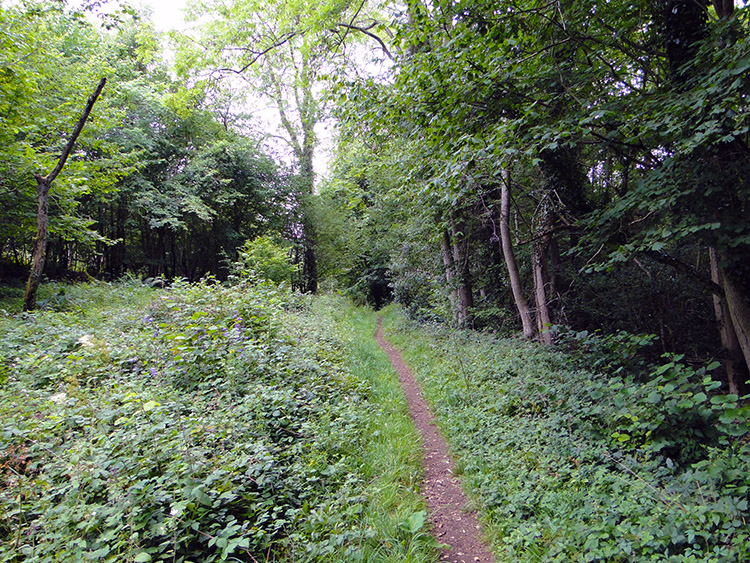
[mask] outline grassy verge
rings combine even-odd
[[[11,301],[0,314],[0,561],[210,562],[300,561],[430,561],[434,556],[433,544],[412,524],[422,505],[414,493],[418,459],[386,369],[371,348],[373,316],[283,293],[272,286],[246,285],[179,284],[157,291],[134,283],[60,286],[42,311],[31,314],[14,313]]]
[[[421,522],[426,506],[417,489],[422,475],[420,437],[408,413],[408,407],[396,374],[387,357],[374,340],[377,318],[373,311],[351,306],[340,300],[324,300],[317,301],[317,306],[325,310],[320,317],[333,321],[338,335],[346,344],[346,363],[355,378],[366,382],[369,389],[369,400],[372,407],[365,430],[367,437],[363,444],[360,471],[368,483],[363,493],[367,499],[366,507],[362,515],[364,527],[379,531],[381,539],[365,548],[364,558],[369,561],[393,563],[436,561],[438,545],[425,527],[414,522]]]
[[[687,366],[674,357],[644,372],[620,370],[604,350],[572,356],[517,340],[410,325],[394,307],[383,312],[387,337],[398,346],[422,383],[425,393],[452,448],[469,489],[473,491],[500,562],[555,562],[584,561],[634,562],[741,562],[750,559],[750,536],[748,500],[750,489],[750,448],[747,437],[750,409],[734,396],[720,394],[707,369]],[[595,373],[584,366],[595,363],[613,367]]]

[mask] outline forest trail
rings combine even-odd
[[[492,563],[493,558],[488,548],[481,539],[480,528],[476,514],[465,510],[468,500],[461,487],[460,480],[455,476],[453,459],[449,456],[447,444],[437,427],[433,416],[423,396],[418,382],[398,351],[383,336],[382,319],[378,318],[376,341],[386,353],[398,375],[409,405],[410,413],[422,439],[423,463],[425,474],[422,493],[427,502],[430,522],[435,536],[440,543],[450,546],[442,551],[441,561],[453,563]]]

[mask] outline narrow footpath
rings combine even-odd
[[[382,320],[378,318],[377,342],[386,353],[398,375],[409,405],[410,413],[415,422],[422,440],[425,475],[422,492],[428,506],[429,517],[435,537],[441,543],[451,547],[442,551],[441,561],[453,563],[493,563],[493,557],[481,538],[480,527],[475,513],[465,511],[468,501],[454,472],[454,464],[448,453],[447,443],[437,428],[434,418],[422,394],[421,389],[412,372],[404,362],[400,353],[383,336]]]

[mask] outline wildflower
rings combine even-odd
[[[86,334],[80,337],[77,342],[79,344],[83,347],[86,348],[93,348],[95,345],[94,341],[92,336]]]
[[[49,397],[49,400],[54,403],[60,405],[64,404],[67,399],[67,395],[63,392],[59,392],[59,393],[54,394]]]

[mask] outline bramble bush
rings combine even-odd
[[[607,342],[586,342],[586,335],[578,335],[574,355],[492,335],[408,324],[398,312],[389,308],[385,321],[388,334],[418,375],[482,515],[499,561],[518,562],[648,562],[742,562],[750,559],[749,495],[750,491],[750,409],[745,398],[722,394],[711,375],[717,364],[698,368],[685,364],[680,357],[665,357],[657,367],[639,362],[633,347],[649,344],[649,337],[619,335]],[[587,360],[598,369],[583,368]]]
[[[372,561],[389,561],[389,542],[399,542],[362,522],[368,485],[362,471],[367,446],[363,431],[373,423],[376,407],[368,402],[369,387],[346,366],[344,341],[306,297],[291,295],[269,283],[222,286],[209,280],[193,286],[179,281],[160,291],[133,281],[114,285],[92,284],[65,289],[67,298],[45,311],[0,316],[0,377],[0,561],[210,562],[215,561],[356,561],[373,552]],[[434,547],[423,544],[421,560],[427,560]]]

